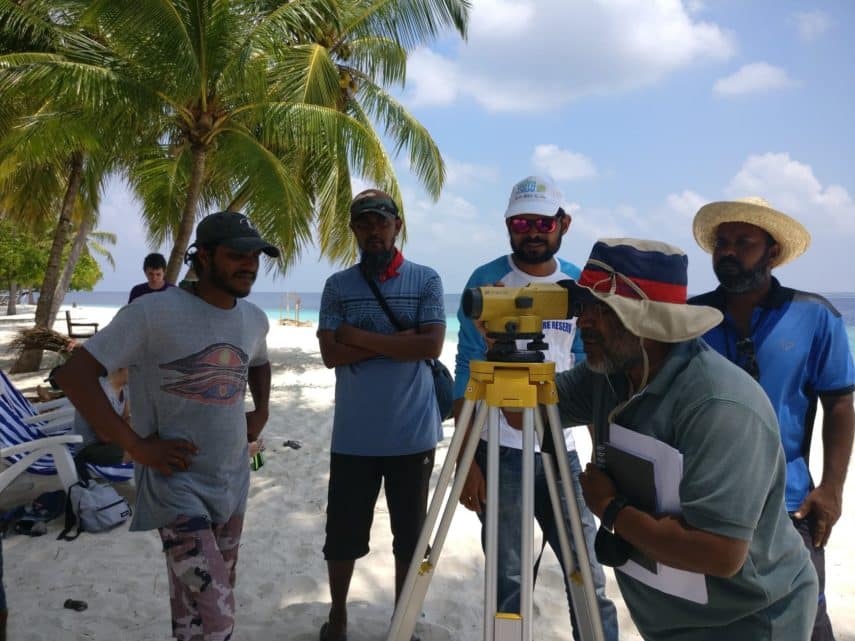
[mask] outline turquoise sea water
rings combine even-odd
[[[317,324],[321,292],[305,292],[286,294],[275,292],[253,292],[247,299],[263,309],[274,324],[281,318],[295,318],[295,305],[299,299],[300,304],[299,319]],[[75,304],[82,306],[109,307],[119,307],[127,301],[127,292],[114,292],[68,292],[64,304]],[[846,325],[851,349],[855,355],[855,293],[829,293],[824,295],[840,312]],[[445,299],[445,306],[447,313],[447,337],[455,340],[459,329],[456,313],[459,305],[460,294],[446,294]]]

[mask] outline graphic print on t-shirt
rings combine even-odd
[[[232,405],[243,397],[247,378],[248,355],[236,346],[226,343],[215,343],[198,352],[174,361],[159,365],[160,369],[180,372],[180,376],[171,379],[160,387],[165,392],[206,404],[221,405]]]

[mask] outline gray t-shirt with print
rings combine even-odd
[[[188,470],[167,476],[148,466],[135,465],[137,499],[131,530],[148,530],[168,525],[181,515],[204,517],[217,524],[245,511],[249,482],[249,470],[244,399],[249,368],[267,363],[266,335],[270,325],[263,311],[242,299],[229,310],[218,308],[177,287],[158,295],[141,297],[121,309],[111,322],[83,345],[108,371],[128,366],[133,430],[143,438],[157,433],[163,439],[187,439],[199,449]]]

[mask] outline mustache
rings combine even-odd
[[[719,260],[716,265],[717,267],[726,266],[733,266],[741,269],[742,267],[741,263],[735,258],[731,257],[724,257]]]

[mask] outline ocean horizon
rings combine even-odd
[[[317,325],[321,296],[321,292],[277,292],[253,291],[246,299],[264,310],[272,324],[285,319],[307,321]],[[71,291],[66,294],[63,304],[84,307],[118,308],[127,302],[128,291]],[[832,292],[820,294],[830,301],[843,317],[847,330],[851,350],[855,355],[855,292]],[[446,293],[444,297],[446,310],[447,338],[455,340],[459,329],[458,321],[456,315],[462,293]]]

